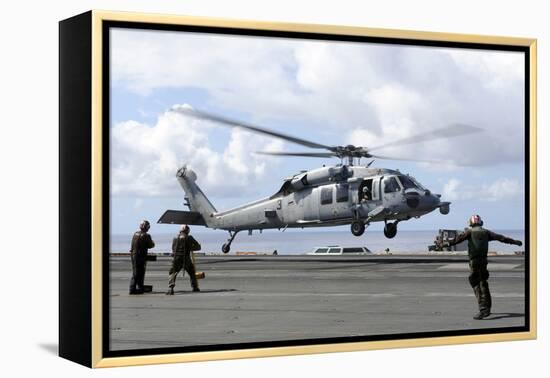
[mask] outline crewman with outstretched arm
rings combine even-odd
[[[489,242],[495,240],[508,244],[512,244],[521,246],[522,242],[496,233],[482,227],[483,221],[479,215],[472,215],[469,219],[469,228],[463,233],[457,236],[454,240],[449,242],[449,245],[455,245],[468,240],[468,249],[470,270],[469,281],[474,291],[479,307],[479,312],[473,318],[479,320],[486,318],[491,314],[491,309],[492,301],[488,283],[489,273],[487,269],[487,258]]]

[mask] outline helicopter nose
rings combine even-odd
[[[434,209],[438,207],[440,204],[441,203],[440,196],[432,194],[429,196],[431,196],[432,206]]]
[[[428,209],[432,210],[436,208],[440,203],[440,199],[438,195],[434,194],[433,194],[429,191],[427,191],[423,197],[422,195],[422,206],[424,209]]]

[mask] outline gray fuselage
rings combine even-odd
[[[190,169],[178,178],[187,195],[191,210],[200,212],[204,218],[207,227],[231,231],[332,226],[350,224],[356,221],[361,221],[367,224],[371,222],[395,220],[405,220],[424,215],[438,208],[444,214],[449,212],[449,203],[442,203],[439,197],[423,187],[413,178],[394,170],[353,166],[336,166],[320,168],[295,175],[285,180],[280,190],[272,196],[228,210],[219,212],[215,210],[195,183],[196,175]]]

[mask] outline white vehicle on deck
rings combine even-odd
[[[372,254],[368,248],[364,247],[353,247],[331,246],[325,247],[315,247],[312,251],[307,254],[310,255],[321,256],[336,255],[367,255]]]

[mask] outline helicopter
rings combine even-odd
[[[190,211],[167,210],[156,223],[163,224],[187,224],[228,231],[230,235],[221,248],[223,253],[230,252],[231,244],[239,232],[247,230],[250,235],[255,230],[276,229],[322,227],[349,225],[352,234],[359,237],[372,222],[384,222],[384,234],[388,239],[396,236],[398,223],[423,216],[437,209],[444,215],[450,212],[450,202],[442,201],[440,194],[436,194],[426,188],[413,177],[391,169],[370,167],[374,159],[362,167],[360,158],[402,160],[432,162],[424,160],[396,158],[370,153],[374,150],[446,137],[454,137],[478,131],[476,127],[465,125],[455,125],[406,138],[373,148],[350,145],[340,146],[330,146],[291,136],[269,129],[186,107],[177,107],[170,110],[192,117],[226,126],[236,127],[310,148],[325,151],[303,152],[269,151],[256,152],[263,155],[323,158],[339,158],[342,163],[300,172],[284,179],[281,188],[272,195],[225,211],[218,211],[197,184],[197,174],[186,164],[177,170],[176,177],[186,196],[184,204]]]

